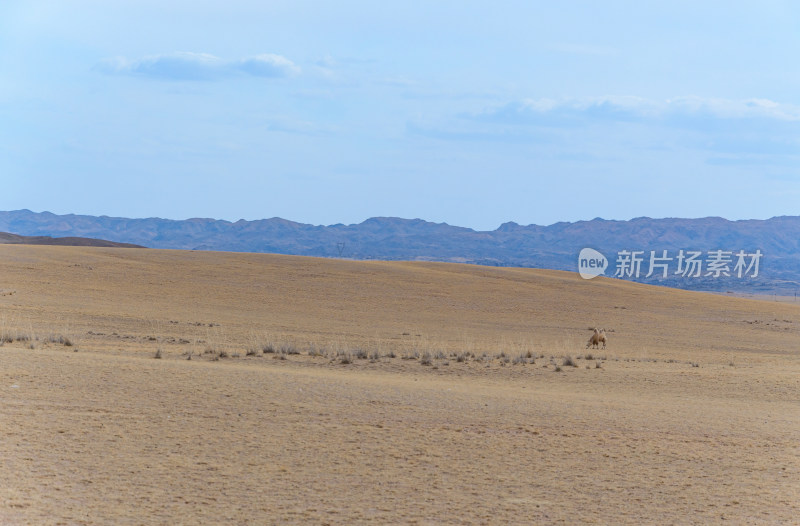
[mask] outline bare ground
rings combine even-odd
[[[416,263],[366,263],[259,255],[49,247],[0,246],[0,336],[7,335],[0,358],[0,524],[767,524],[792,524],[800,514],[800,309],[797,305],[682,292],[608,280],[583,281],[567,273]],[[585,350],[588,326],[613,328],[607,350]],[[262,352],[267,343],[300,353]],[[374,353],[378,359],[356,358],[357,349]],[[568,354],[578,367],[561,365]]]

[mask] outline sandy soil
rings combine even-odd
[[[265,255],[94,248],[0,246],[0,441],[0,524],[793,524],[800,511],[800,306],[791,302],[759,301],[671,290],[603,279],[587,282],[569,273],[425,263],[358,262]],[[607,350],[585,350],[590,325],[610,329]]]

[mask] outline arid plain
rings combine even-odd
[[[744,299],[646,286],[604,278],[586,281],[573,273],[432,263],[362,262],[270,255],[0,244],[0,524],[601,524],[796,524],[800,515],[800,303]],[[593,325],[608,329],[607,349],[584,349]]]

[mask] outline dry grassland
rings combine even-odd
[[[426,263],[359,262],[254,254],[0,245],[0,524],[669,524],[791,524],[800,517],[800,306],[791,302],[759,301],[651,287],[601,278],[589,282],[563,272]],[[606,350],[585,350],[591,325],[609,329]]]

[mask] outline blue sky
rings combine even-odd
[[[133,217],[256,219],[276,216],[311,224],[356,223],[373,216],[400,216],[490,230],[507,221],[541,224],[595,218],[722,216],[733,220],[800,214],[800,4],[793,2],[626,2],[320,1],[4,0],[0,12],[0,208]]]

